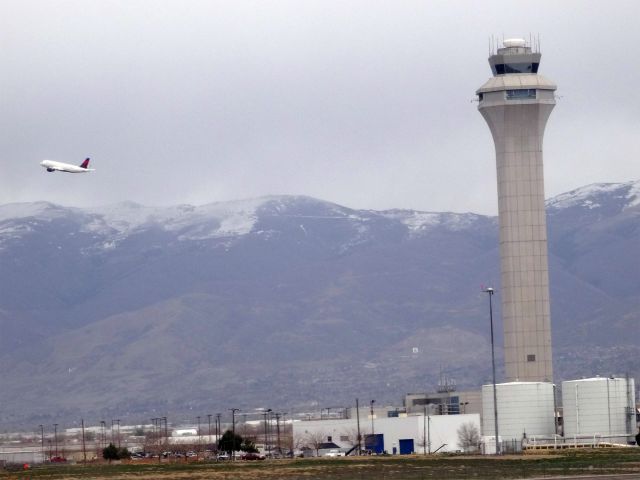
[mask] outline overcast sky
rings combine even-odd
[[[43,200],[75,206],[98,205],[130,200],[148,205],[197,204],[274,194],[305,194],[360,209],[414,208],[423,210],[492,213],[497,211],[494,150],[490,133],[473,100],[475,91],[491,74],[487,61],[489,35],[510,37],[540,35],[543,56],[539,72],[558,83],[559,100],[548,124],[544,146],[547,197],[593,182],[622,182],[640,179],[640,28],[640,2],[634,1],[350,1],[177,1],[1,0],[0,11],[0,203]],[[79,164],[88,155],[97,171],[89,175],[49,174],[37,164],[44,158]]]

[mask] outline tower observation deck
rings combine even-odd
[[[549,294],[549,285],[542,146],[545,126],[555,103],[555,84],[537,73],[541,55],[520,39],[509,39],[488,59],[494,76],[477,90],[479,110],[490,128],[495,145],[497,173],[501,275],[501,297],[504,332],[504,349],[506,381],[553,381]]]

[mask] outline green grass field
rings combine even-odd
[[[341,480],[365,480],[397,479],[408,480],[431,479],[514,479],[571,475],[638,474],[640,479],[640,449],[630,448],[617,450],[595,450],[563,452],[553,455],[539,455],[492,457],[435,456],[431,457],[415,456],[304,459],[227,463],[133,463],[114,465],[103,464],[83,465],[63,465],[32,468],[26,471],[1,471],[0,479],[93,479],[158,479],[162,480],[179,479],[234,479]]]

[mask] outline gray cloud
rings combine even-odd
[[[6,1],[0,3],[0,61],[4,68],[0,80],[0,202],[47,200],[70,205],[95,205],[131,199],[145,204],[200,203],[278,193],[307,194],[359,208],[410,208],[494,213],[496,204],[493,146],[488,129],[472,102],[475,90],[489,77],[487,36],[541,34],[543,59],[540,72],[558,83],[560,100],[550,120],[545,141],[546,183],[548,196],[591,182],[639,179],[640,95],[636,87],[640,70],[633,58],[639,41],[636,23],[640,10],[637,2],[468,2],[276,1],[272,2],[64,1]],[[94,159],[95,175],[46,174],[37,164],[43,158],[79,163],[87,154]]]

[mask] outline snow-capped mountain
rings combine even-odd
[[[588,185],[557,196],[547,201],[547,208],[555,210],[560,210],[575,207],[581,207],[589,209],[595,209],[614,203],[623,210],[640,205],[640,181],[636,181],[619,184],[620,183],[601,183]]]
[[[0,354],[4,367],[0,374],[0,424],[95,415],[136,416],[152,411],[175,415],[212,408],[270,406],[293,408],[315,402],[337,404],[365,394],[397,403],[402,392],[432,389],[442,367],[462,385],[474,387],[489,379],[486,303],[479,286],[491,284],[499,290],[497,219],[480,215],[396,210],[382,211],[356,210],[307,197],[273,196],[250,200],[194,206],[148,207],[128,202],[100,208],[69,208],[44,202],[0,205]],[[640,182],[586,186],[548,200],[552,311],[557,380],[578,375],[640,372],[628,359],[639,354],[637,324],[640,317]]]

